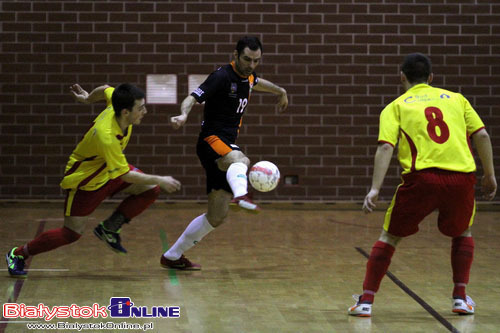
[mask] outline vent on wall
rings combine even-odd
[[[148,74],[147,77],[146,96],[146,100],[148,104],[177,104],[177,76],[173,74]]]

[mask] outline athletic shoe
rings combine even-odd
[[[120,233],[110,231],[105,229],[102,222],[94,229],[94,234],[100,239],[106,243],[112,250],[120,254],[126,254],[127,250],[121,246],[121,238],[119,234]]]
[[[356,302],[357,303],[348,309],[348,314],[353,316],[364,317],[371,317],[372,305],[371,303],[360,303],[361,297],[361,295],[353,295],[353,297]]]
[[[25,278],[27,277],[27,273],[24,269],[25,264],[24,257],[20,255],[14,255],[14,251],[18,248],[16,247],[12,248],[6,255],[6,259],[8,271],[10,275],[10,276],[18,278]]]
[[[464,300],[460,298],[453,299],[452,306],[452,312],[457,313],[460,315],[467,315],[474,314],[476,304],[475,303],[467,294],[466,299],[467,300]]]
[[[247,194],[248,195],[245,195],[233,198],[230,204],[233,208],[240,209],[240,208],[250,213],[254,213],[255,214],[260,213],[261,210],[259,206],[254,203],[253,202],[251,196]]]
[[[183,255],[178,259],[176,260],[170,260],[166,258],[162,255],[161,258],[160,263],[162,267],[166,268],[170,268],[180,270],[201,270],[201,265],[194,263],[189,260]]]

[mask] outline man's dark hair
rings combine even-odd
[[[112,105],[114,109],[116,117],[120,117],[122,109],[127,109],[131,111],[134,105],[136,100],[139,100],[145,98],[145,95],[143,91],[135,86],[128,83],[124,83],[116,87],[112,95]]]
[[[427,82],[428,77],[432,73],[432,69],[431,60],[426,56],[420,53],[413,53],[406,56],[402,65],[402,71],[410,83],[416,83]]]
[[[262,53],[262,45],[260,41],[257,37],[253,37],[243,36],[238,42],[236,46],[236,50],[239,57],[245,48],[248,47],[250,50],[255,51],[259,49],[260,49]]]

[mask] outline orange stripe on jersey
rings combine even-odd
[[[223,156],[232,151],[232,149],[227,145],[218,137],[216,135],[212,135],[205,138],[204,139],[211,147],[216,153],[222,156]]]

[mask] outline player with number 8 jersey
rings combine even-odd
[[[398,158],[403,169],[403,174],[429,168],[438,168],[444,170],[469,173],[476,170],[474,159],[470,148],[469,137],[485,127],[480,118],[467,99],[460,94],[431,86],[425,83],[421,83],[413,86],[402,95],[387,106],[380,115],[379,142],[386,142],[395,147],[399,140],[398,153]]]
[[[399,185],[385,216],[382,233],[372,249],[368,262],[361,296],[355,295],[356,304],[348,309],[348,314],[356,316],[370,316],[375,295],[389,266],[396,247],[400,240],[417,232],[420,222],[434,210],[438,210],[438,227],[441,233],[452,238],[451,247],[451,259],[454,285],[452,311],[461,314],[473,314],[475,304],[465,292],[473,257],[474,243],[471,230],[475,214],[475,195],[474,191],[476,167],[470,143],[471,137],[475,145],[483,167],[482,189],[486,199],[491,200],[495,195],[497,187],[494,170],[490,138],[481,119],[471,105],[461,94],[430,86],[433,76],[430,59],[424,55],[417,53],[406,56],[401,69],[401,80],[406,92],[384,108],[380,115],[379,142],[375,158],[371,189],[364,199],[363,209],[367,214],[374,209],[384,178],[389,166],[394,148],[398,144],[398,159],[403,169],[403,183]]]

